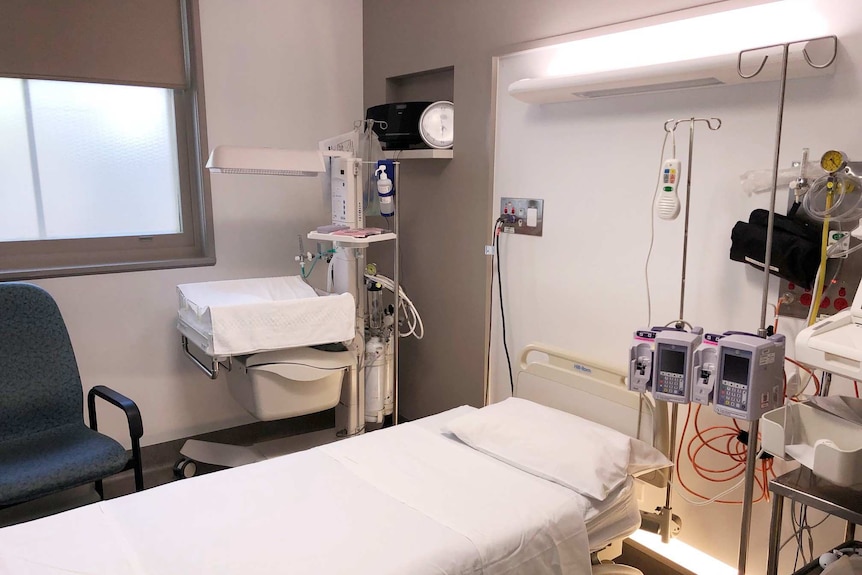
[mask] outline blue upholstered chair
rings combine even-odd
[[[88,393],[89,429],[83,422],[83,391],[76,360],[65,324],[53,298],[41,288],[27,283],[0,283],[0,509],[59,491],[93,482],[99,495],[103,497],[101,479],[127,469],[134,469],[136,490],[143,489],[140,449],[140,441],[143,431],[140,413],[134,402],[105,386],[96,386]],[[131,459],[121,444],[111,438],[97,432],[95,401],[97,396],[122,409],[128,418],[132,449]]]

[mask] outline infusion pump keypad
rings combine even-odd
[[[667,371],[662,371],[659,375],[659,382],[656,391],[662,393],[680,396],[681,398],[685,393],[685,375],[683,374]]]
[[[747,406],[747,401],[748,387],[749,386],[725,380],[722,382],[718,400],[718,404],[740,410],[745,411]]]

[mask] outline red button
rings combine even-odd
[[[799,303],[806,307],[811,305],[812,297],[813,296],[809,293],[804,293],[800,296]]]
[[[840,311],[849,307],[849,303],[846,299],[842,298],[837,298],[834,302],[834,308],[838,311]]]
[[[841,287],[838,292],[839,296],[842,298],[846,296],[846,288],[842,287]],[[836,303],[837,305],[837,302]]]
[[[826,297],[824,297],[821,302],[820,307],[820,309],[824,309],[829,307],[831,303],[831,302],[830,298]]]
[[[793,290],[796,287],[794,283],[790,283],[789,281],[787,288],[788,287],[789,290]]]

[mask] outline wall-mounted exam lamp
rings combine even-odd
[[[293,176],[306,176],[313,177],[326,171],[323,154],[318,151],[292,150],[284,149],[229,146],[217,146],[211,153],[205,167],[214,173],[266,175]]]

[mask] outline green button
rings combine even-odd
[[[667,192],[673,191],[673,188],[670,186],[666,186],[662,189],[664,189],[664,191],[669,191]]]

